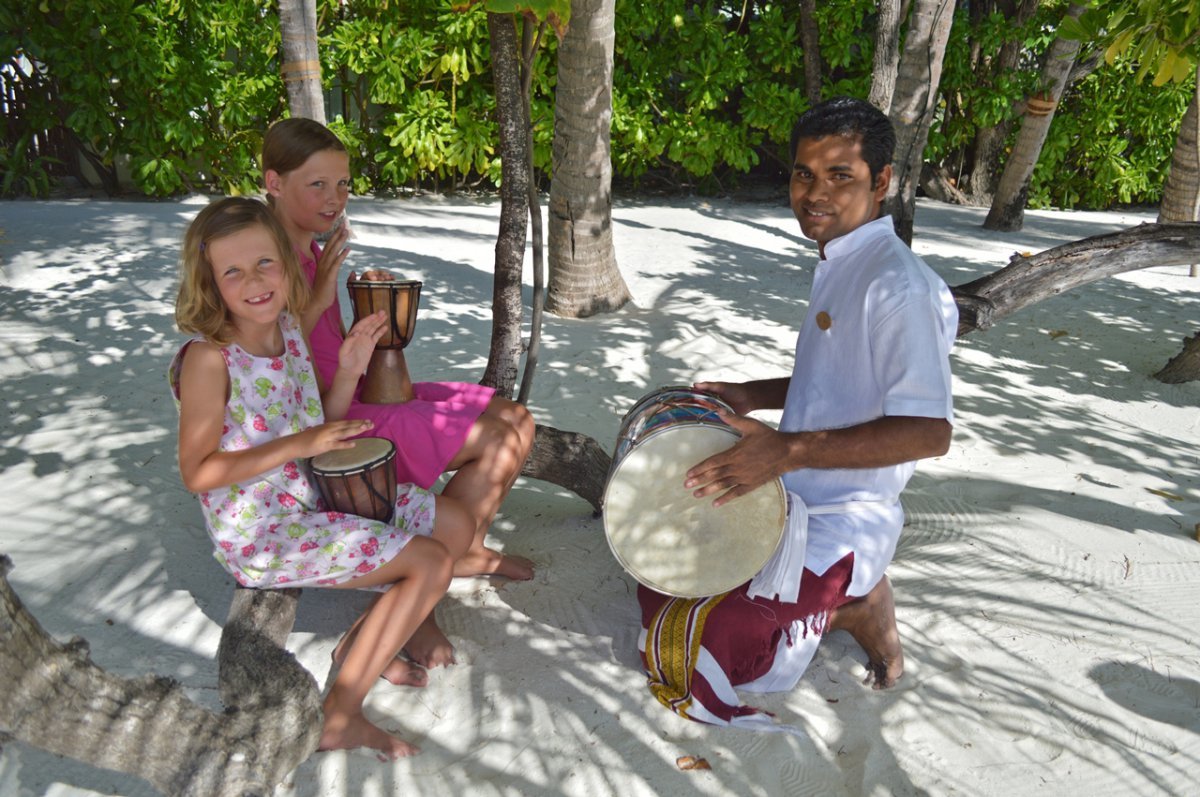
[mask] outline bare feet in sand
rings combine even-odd
[[[387,665],[380,677],[394,685],[401,686],[424,687],[428,684],[428,675],[423,667],[408,661],[398,655]],[[332,656],[335,666],[340,667],[344,661],[353,636],[357,631],[357,625],[336,644]]]
[[[839,607],[831,613],[829,630],[847,630],[869,656],[869,672],[863,684],[871,683],[874,690],[891,688],[903,676],[903,654],[895,619],[894,598],[889,579],[885,576],[868,595]]]
[[[469,549],[455,564],[453,573],[454,577],[485,575],[494,575],[522,581],[532,579],[534,574],[534,565],[533,561],[523,557],[502,554],[486,547]]]
[[[451,665],[457,663],[453,646],[437,624],[431,613],[416,630],[405,647],[405,651],[414,662],[426,668]]]
[[[380,760],[390,760],[415,755],[419,752],[419,748],[400,739],[369,722],[361,712],[346,712],[338,710],[332,695],[324,703],[325,718],[324,725],[318,747],[319,751],[365,747],[379,751]]]

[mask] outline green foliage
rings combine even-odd
[[[43,195],[62,177],[78,174],[85,162],[111,184],[120,177],[153,196],[200,190],[255,192],[260,181],[257,157],[264,129],[286,113],[286,94],[279,73],[278,7],[268,0],[44,0],[0,6],[0,103],[0,193]],[[806,106],[798,4],[708,0],[617,0],[611,154],[617,174],[629,180],[710,189],[730,185],[752,171],[783,181],[791,126]],[[441,190],[499,182],[500,170],[487,27],[488,9],[561,24],[569,11],[569,0],[318,0],[320,54],[330,125],[349,148],[356,193],[386,193],[425,187]],[[1090,47],[1108,48],[1112,61],[1069,90],[1056,116],[1031,187],[1031,204],[1065,206],[1156,202],[1194,71],[1198,12],[1192,0],[1098,0],[1074,31]],[[956,15],[926,157],[957,175],[969,168],[979,132],[1003,124],[1014,134],[1023,100],[1035,89],[1038,59],[1056,35],[1066,0],[1044,0],[1035,18],[1022,27],[998,13],[973,19],[961,3]],[[826,96],[843,93],[865,96],[870,87],[877,5],[871,0],[816,4]],[[548,36],[538,54],[532,87],[533,158],[544,184],[551,168],[557,37]],[[1021,54],[1016,70],[993,66],[1006,42]]]

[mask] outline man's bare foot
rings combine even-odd
[[[502,554],[486,547],[480,546],[469,550],[455,563],[453,575],[457,577],[467,576],[488,575],[502,576],[515,580],[531,580],[534,574],[534,565],[533,561],[523,557]]]
[[[439,666],[447,666],[457,663],[453,646],[438,626],[432,612],[414,632],[404,649],[411,659],[425,668],[431,668]]]
[[[339,711],[331,706],[331,697],[325,700],[325,720],[318,747],[319,751],[365,747],[379,751],[379,757],[383,760],[389,760],[416,755],[420,749],[398,738],[369,722],[361,712],[349,713]]]
[[[394,685],[401,686],[424,687],[428,685],[428,675],[423,667],[408,661],[398,655],[386,666],[380,677]],[[335,666],[340,667],[344,661],[350,645],[357,632],[357,624],[337,644],[332,654],[332,658]]]
[[[903,676],[903,654],[895,619],[894,596],[889,580],[886,576],[864,597],[838,607],[831,613],[829,626],[830,630],[847,630],[869,656],[869,672],[863,684],[871,683],[874,690],[891,688]]]

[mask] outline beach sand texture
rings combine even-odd
[[[1048,299],[960,342],[953,353],[957,422],[950,453],[922,463],[903,498],[909,521],[891,572],[908,670],[896,689],[877,693],[861,685],[866,657],[845,633],[832,634],[793,693],[747,698],[807,732],[805,737],[717,729],[685,722],[653,701],[639,667],[634,583],[610,555],[600,521],[578,497],[543,482],[520,480],[492,530],[492,545],[536,560],[537,576],[526,584],[466,578],[453,584],[438,616],[458,651],[458,666],[435,670],[423,691],[380,684],[367,699],[368,715],[423,748],[419,757],[384,764],[365,751],[314,754],[277,791],[287,797],[359,795],[1181,795],[1196,794],[1200,760],[1200,384],[1162,385],[1150,377],[1176,353],[1200,316],[1200,282],[1183,266],[1145,269]],[[81,200],[0,202],[1,550],[15,561],[10,580],[29,609],[56,638],[85,637],[98,664],[120,675],[160,674],[180,680],[196,700],[217,709],[215,653],[234,584],[213,560],[196,500],[181,487],[175,464],[175,414],[164,371],[182,339],[172,326],[177,253],[184,226],[208,198],[156,202]],[[540,423],[586,433],[611,450],[622,415],[638,397],[661,385],[787,375],[816,257],[783,202],[622,199],[612,211],[616,252],[635,302],[619,312],[580,321],[546,316],[531,409]],[[406,354],[415,379],[477,381],[487,360],[498,201],[464,198],[351,201],[354,242],[348,268],[388,268],[425,282],[415,337]],[[1002,266],[1009,256],[1153,220],[1153,214],[1029,212],[1022,233],[992,234],[979,227],[986,211],[920,203],[914,248],[953,286]],[[151,795],[149,785],[10,742],[0,751],[0,795]],[[370,595],[306,591],[289,646],[324,686],[333,646]],[[676,758],[705,757],[711,771],[679,771]]]

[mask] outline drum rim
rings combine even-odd
[[[419,287],[423,286],[423,282],[419,280],[367,280],[360,279],[356,280],[347,280],[347,290],[362,289],[374,290],[385,289],[391,289],[396,285],[407,286],[415,285]]]
[[[786,532],[788,507],[787,495],[781,477],[776,477],[758,488],[774,485],[782,508],[782,522],[767,555],[748,577],[714,592],[691,594],[669,589],[664,585],[653,583],[643,575],[635,573],[627,559],[618,552],[613,543],[608,524],[609,515],[604,511],[615,476],[621,464],[625,462],[635,449],[631,448],[621,460],[614,462],[609,472],[601,502],[602,518],[606,542],[611,552],[624,571],[634,578],[637,582],[648,588],[673,597],[686,598],[697,598],[706,597],[727,592],[750,579],[766,565],[778,549]],[[698,425],[727,431],[737,439],[741,437],[733,428],[725,424],[702,421],[680,422],[654,430],[639,440],[639,444],[643,443],[667,432],[689,425],[694,426]]]
[[[323,468],[314,461],[325,454],[319,455],[310,459],[310,466],[314,475],[327,476],[351,476],[371,470],[387,462],[395,457],[398,452],[394,442],[386,438],[376,437],[363,437],[356,440],[363,440],[370,439],[383,441],[388,447],[385,452],[366,462],[346,469],[333,470],[328,468]],[[337,449],[326,453],[333,453],[344,449]]]

